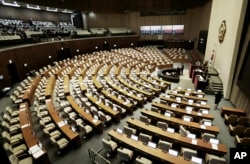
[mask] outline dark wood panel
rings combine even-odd
[[[104,44],[105,40],[110,46],[110,48],[114,48],[113,45],[116,44],[118,48],[130,47],[132,42],[136,46],[138,45],[138,41],[139,37],[136,35],[131,36],[125,36],[109,37],[91,38],[63,41],[46,43],[36,44],[26,46],[22,46],[6,50],[0,51],[0,75],[4,75],[4,79],[0,80],[0,89],[11,85],[8,73],[7,67],[6,67],[10,59],[13,62],[15,62],[18,73],[21,80],[25,78],[25,73],[33,70],[37,70],[48,64],[52,64],[53,62],[58,60],[57,51],[61,49],[61,47],[65,47],[70,48],[71,57],[74,57],[76,55],[86,53],[90,53],[97,50],[104,50]],[[27,67],[24,67],[25,62],[27,65]],[[75,51],[79,48],[79,52]],[[95,48],[97,45],[98,49]],[[49,60],[49,55],[51,57]]]

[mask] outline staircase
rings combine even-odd
[[[219,76],[219,73],[213,68],[209,68],[208,73],[208,74],[210,77],[210,78],[207,88],[203,91],[207,94],[214,94],[220,90],[223,91],[223,85],[222,81]]]

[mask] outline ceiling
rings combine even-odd
[[[35,4],[45,6],[65,9],[63,8],[79,11],[85,11],[90,12],[88,11],[111,12],[128,12],[132,11],[147,12],[164,12],[190,9],[191,8],[195,8],[203,6],[203,5],[212,0],[18,0],[19,2],[23,2],[31,4]]]

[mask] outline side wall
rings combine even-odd
[[[210,59],[214,49],[215,51],[214,66],[219,73],[219,75],[223,83],[224,97],[229,99],[231,91],[232,82],[234,74],[235,67],[241,35],[244,19],[247,4],[247,0],[240,0],[236,1],[232,0],[219,0],[221,1],[214,0],[212,4],[211,16],[211,20],[209,26],[209,30],[207,42],[207,46],[205,56],[205,60],[210,60]],[[218,40],[219,27],[224,19],[226,22],[226,32],[224,40],[221,44]],[[235,11],[233,12],[227,12],[229,11]]]
[[[46,65],[51,64],[58,59],[57,51],[61,49],[61,47],[70,48],[71,52],[71,57],[74,57],[76,55],[86,53],[90,53],[97,50],[99,51],[105,49],[104,44],[105,40],[108,44],[110,49],[114,48],[115,43],[117,48],[131,47],[131,43],[133,43],[133,46],[138,46],[138,35],[132,35],[134,36],[106,37],[81,39],[79,39],[68,41],[62,41],[46,43],[37,44],[26,46],[21,46],[17,48],[14,48],[0,51],[0,74],[3,75],[4,79],[0,81],[0,89],[12,85],[8,73],[7,66],[10,60],[16,64],[18,75],[21,79],[25,79],[25,73],[33,70],[37,70],[42,67]],[[24,64],[27,63],[27,67],[25,69]],[[95,48],[98,47],[98,49]],[[79,50],[79,52],[76,51]]]

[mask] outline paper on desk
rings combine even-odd
[[[218,145],[216,144],[210,144],[212,145],[212,149],[217,150],[218,150]]]

